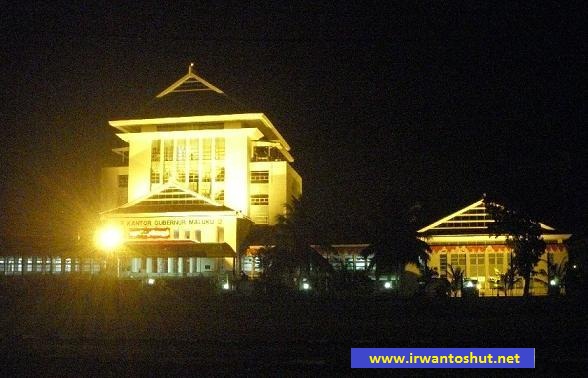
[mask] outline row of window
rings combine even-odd
[[[510,259],[510,254],[502,252],[494,253],[496,252],[488,253],[474,252],[476,253],[451,253],[449,254],[443,253],[439,255],[439,268],[440,274],[445,275],[450,269],[448,265],[450,265],[454,270],[459,267],[463,271],[465,271],[468,276],[486,276],[486,265],[488,268],[488,275],[492,276],[504,273]]]
[[[163,158],[164,161],[182,161],[189,160],[193,161],[202,160],[225,160],[225,142],[224,138],[197,138],[195,139],[173,139],[153,140],[151,150],[151,161],[159,161]]]
[[[44,273],[81,272],[96,273],[100,271],[101,267],[100,261],[91,259],[68,258],[54,257],[41,257],[37,256],[31,257],[6,257],[2,256],[0,259],[0,274],[29,273]]]

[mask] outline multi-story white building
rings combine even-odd
[[[283,214],[284,206],[293,196],[298,197],[302,190],[301,178],[291,165],[294,159],[289,151],[290,147],[265,114],[248,108],[230,97],[217,87],[194,73],[192,64],[188,73],[160,93],[137,113],[125,119],[114,120],[109,123],[128,147],[114,149],[122,158],[124,166],[104,168],[102,174],[102,222],[119,230],[123,243],[120,255],[125,257],[122,274],[138,276],[147,275],[167,275],[176,276],[208,274],[235,270],[237,252],[251,224],[274,224],[278,215]]]

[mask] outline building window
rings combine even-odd
[[[158,162],[152,162],[151,173],[151,182],[152,184],[156,184],[160,183],[161,178],[160,167],[160,163]]]
[[[450,264],[454,270],[458,267],[460,267],[462,271],[464,271],[465,273],[466,267],[466,254],[464,253],[452,253],[450,256]]]
[[[483,281],[482,277],[485,277],[486,273],[485,272],[485,257],[484,253],[470,253],[470,268],[469,277],[478,277],[478,281]]]
[[[177,153],[176,160],[179,161],[184,161],[186,158],[186,141],[184,140],[178,140],[177,143],[177,150],[176,155]]]
[[[201,242],[201,230],[194,230],[194,240],[198,242]]]
[[[164,140],[164,160],[167,161],[172,161],[173,159],[173,140]]]
[[[505,273],[504,263],[505,261],[504,257],[504,253],[498,252],[500,253],[489,253],[488,256],[489,272],[489,276],[494,276],[497,278],[499,278],[501,274]]]
[[[215,200],[220,202],[224,202],[224,190],[222,190],[216,194],[215,199]]]
[[[440,261],[439,272],[439,274],[442,276],[447,276],[447,254],[443,253],[439,256]]]
[[[211,139],[210,139],[207,138],[202,140],[203,144],[202,150],[202,159],[205,160],[210,160],[211,158]]]
[[[151,157],[151,161],[160,161],[160,140],[153,140],[152,142]]]
[[[121,188],[127,188],[128,186],[128,175],[118,175],[118,187]]]
[[[224,182],[225,180],[225,168],[223,167],[217,167],[217,171],[215,181],[218,182]]]
[[[218,160],[224,160],[225,158],[225,143],[224,138],[216,138],[215,143],[215,159]]]
[[[199,139],[191,139],[190,142],[190,160],[195,161],[199,160]]]
[[[269,183],[269,171],[251,171],[250,177],[251,183]]]
[[[252,195],[251,198],[251,205],[268,205],[269,203],[269,198],[268,194],[258,194],[256,195]]]

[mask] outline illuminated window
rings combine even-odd
[[[488,253],[488,259],[489,275],[492,276],[498,277],[502,274],[506,272],[504,253],[500,252],[496,253]]]
[[[65,272],[69,272],[68,273],[72,271],[72,262],[71,258],[66,258],[65,261],[65,269],[64,267]]]
[[[202,159],[205,160],[210,160],[211,158],[211,139],[210,139],[207,138],[202,140]]]
[[[268,194],[258,194],[256,195],[252,195],[251,198],[251,205],[268,205],[269,203],[269,198]]]
[[[469,277],[485,277],[486,273],[485,272],[485,257],[484,253],[472,253],[469,255],[470,259],[470,268]]]
[[[191,139],[190,142],[190,160],[194,161],[199,160],[199,139]]]
[[[462,271],[466,271],[466,254],[464,253],[453,253],[451,254],[450,255],[450,264],[453,268],[454,270],[458,267],[460,267]]]
[[[160,140],[153,140],[152,142],[151,157],[151,161],[160,161]]]
[[[198,242],[201,242],[201,230],[194,230],[194,240]]]
[[[160,163],[158,162],[152,162],[151,173],[151,183],[153,184],[157,184],[161,182]]]
[[[184,140],[178,140],[177,143],[176,160],[179,161],[184,161],[186,158],[186,141]]]
[[[439,270],[439,274],[443,276],[446,276],[447,274],[447,254],[443,253],[439,256],[440,261]]]
[[[225,168],[223,167],[217,167],[217,171],[215,179],[215,181],[220,182],[224,182],[225,180]]]
[[[200,172],[202,177],[202,181],[205,182],[210,182],[211,180],[211,166],[210,162],[205,162],[202,164],[202,168]]]
[[[173,159],[173,140],[164,140],[164,160],[167,161],[172,161]]]
[[[216,194],[215,199],[216,201],[223,202],[224,200],[224,190],[222,190]]]
[[[251,183],[269,183],[269,171],[251,171],[251,175],[250,173],[251,179]]]
[[[127,188],[128,186],[128,175],[118,175],[118,187],[121,188]]]
[[[185,183],[186,179],[186,177],[185,170],[178,170],[177,173],[177,181],[180,183]]]
[[[225,143],[224,138],[216,138],[215,143],[215,159],[218,160],[224,160],[225,158]]]

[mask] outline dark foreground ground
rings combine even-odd
[[[143,287],[135,283],[100,280],[18,280],[0,281],[0,375],[78,376],[83,375],[118,376],[286,375],[334,375],[393,374],[402,376],[427,374],[442,375],[497,373],[504,375],[583,374],[588,365],[588,316],[579,299],[559,298],[481,298],[465,301],[460,299],[428,300],[423,298],[401,299],[378,297],[326,298],[280,296],[258,296],[212,295],[192,284]],[[523,371],[435,370],[354,370],[350,368],[350,347],[536,347],[536,369]]]

